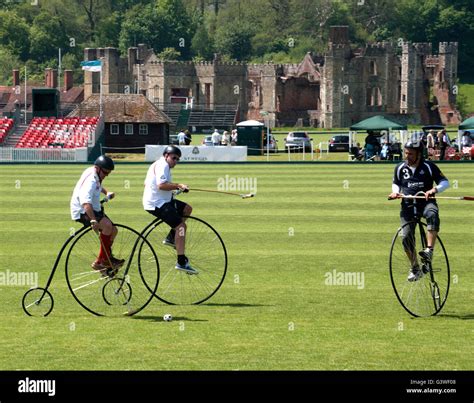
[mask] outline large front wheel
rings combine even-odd
[[[223,283],[227,269],[227,253],[223,240],[213,227],[201,219],[192,216],[186,217],[185,252],[191,266],[197,270],[197,274],[189,274],[175,268],[177,257],[175,248],[163,243],[171,229],[164,221],[158,220],[145,230],[144,236],[151,244],[159,257],[161,274],[156,297],[167,304],[181,305],[199,304],[209,299],[216,293]],[[140,258],[140,262],[144,260]]]
[[[96,259],[100,249],[100,239],[98,233],[90,229],[84,231],[74,241],[67,255],[66,262],[66,277],[68,286],[76,301],[86,310],[96,315],[103,316],[132,315],[142,310],[152,299],[158,287],[159,275],[159,266],[157,256],[151,244],[136,231],[129,227],[115,223],[118,232],[112,244],[112,256],[117,259],[123,259],[125,263],[115,272],[101,272],[93,268],[92,264]]]
[[[390,254],[389,264],[391,280],[397,299],[405,310],[410,314],[416,317],[425,317],[435,315],[442,309],[447,299],[450,285],[450,272],[448,256],[441,239],[437,237],[434,254],[431,263],[425,263],[417,253],[426,247],[426,224],[422,223],[410,222],[398,229],[393,239]],[[417,264],[423,274],[415,281],[408,281],[410,270]]]

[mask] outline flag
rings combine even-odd
[[[92,61],[85,61],[81,62],[82,70],[84,70],[94,72],[100,72],[101,70],[102,65],[100,60],[96,60]]]

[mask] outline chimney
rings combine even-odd
[[[45,86],[50,88],[51,86],[51,68],[46,68],[45,71]]]
[[[56,69],[52,69],[51,72],[51,88],[57,88],[58,86],[58,70]]]
[[[45,75],[46,81],[45,86],[49,88],[57,88],[58,84],[58,71],[55,69],[50,68],[46,68],[45,71]]]
[[[65,70],[64,73],[64,91],[66,91],[70,90],[73,86],[73,71],[71,70]]]
[[[20,76],[19,71],[18,69],[14,69],[13,72],[13,86],[15,87],[20,85]]]

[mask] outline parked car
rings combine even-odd
[[[203,140],[202,141],[202,145],[209,146],[214,146],[212,139],[212,136],[205,136]]]
[[[329,141],[329,151],[332,152],[349,152],[349,136],[347,135],[337,135],[332,137]]]
[[[272,134],[270,132],[269,139],[268,150],[269,152],[278,153],[278,143],[277,145],[278,140],[274,138]],[[267,136],[268,135],[264,134],[263,141],[263,147],[265,152],[267,152]]]
[[[169,135],[169,144],[172,145],[179,145],[178,136],[176,135]]]
[[[285,146],[286,150],[302,151],[304,146],[304,151],[311,151],[311,143],[312,139],[309,136],[307,132],[298,132],[289,132],[285,140]]]

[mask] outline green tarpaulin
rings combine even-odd
[[[380,115],[378,115],[373,117],[366,119],[355,124],[350,127],[350,130],[375,130],[373,131],[382,130],[406,130],[408,126],[399,124],[388,119]]]
[[[459,129],[462,130],[474,129],[474,117],[472,117],[465,120],[459,125]]]

